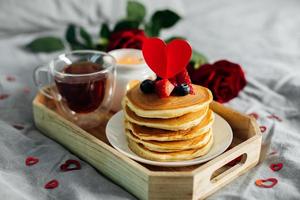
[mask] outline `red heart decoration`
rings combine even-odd
[[[254,112],[247,115],[254,117],[256,120],[259,118],[259,115],[256,113]]]
[[[267,188],[271,188],[275,186],[278,182],[279,181],[275,178],[269,178],[267,179],[259,179],[255,181],[255,184],[259,187]]]
[[[19,130],[23,130],[25,128],[24,125],[20,124],[12,124],[13,127]]]
[[[53,189],[57,187],[58,187],[59,183],[57,180],[54,179],[45,184],[44,188],[47,189]]]
[[[267,130],[265,129],[267,129],[266,126],[261,126],[259,127],[262,134],[263,133]]]
[[[270,119],[275,119],[280,122],[282,121],[282,119],[274,114],[270,115],[266,117]]]
[[[61,171],[68,171],[77,170],[81,169],[81,166],[79,161],[70,159],[68,160],[63,164],[60,167]]]
[[[283,163],[273,163],[270,165],[270,169],[273,171],[278,171],[282,169],[283,165]]]
[[[187,65],[191,57],[192,50],[189,44],[184,40],[180,39],[176,39],[167,44],[159,38],[149,38],[144,40],[142,50],[144,58],[147,64],[157,76],[168,79],[174,76],[178,73],[182,71]]]
[[[26,166],[30,166],[35,164],[39,162],[39,159],[35,157],[29,156],[31,157],[27,157],[25,161]]]

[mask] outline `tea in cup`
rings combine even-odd
[[[112,99],[115,87],[115,78],[116,74],[115,65],[115,59],[110,55],[104,52],[84,50],[80,50],[60,55],[48,64],[48,65],[35,69],[34,78],[36,84],[44,95],[51,99],[55,100],[58,108],[67,118],[83,128],[92,128],[99,125],[106,116],[111,107]],[[45,91],[45,85],[49,89]]]

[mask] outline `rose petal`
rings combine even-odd
[[[39,161],[39,159],[35,157],[31,156],[30,156],[26,158],[25,162],[26,166],[31,166],[37,164]]]
[[[278,171],[282,169],[283,165],[283,163],[273,163],[270,165],[270,169],[273,171]]]
[[[275,178],[270,178],[266,179],[259,179],[255,181],[256,186],[264,188],[271,188],[275,186],[278,182],[279,181]]]
[[[61,171],[65,171],[64,172],[68,171],[79,170],[81,169],[81,165],[79,161],[70,159],[68,160],[60,166]]]
[[[135,29],[126,29],[128,30],[123,30],[115,32],[113,32],[110,36],[109,40],[108,49],[109,51],[114,49],[125,48],[134,48],[141,49],[143,41],[146,37],[146,36],[143,30]]]
[[[45,184],[44,188],[47,189],[53,189],[59,186],[59,182],[56,180],[54,179],[50,181]]]
[[[211,64],[205,64],[200,67],[196,69],[189,69],[190,76],[192,80],[192,83],[204,86],[209,88],[212,92],[215,100],[221,103],[225,103],[239,95],[239,92],[245,87],[246,83],[245,75],[240,65],[230,62],[226,60],[221,60]]]

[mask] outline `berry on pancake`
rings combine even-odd
[[[173,90],[175,86],[167,79],[163,79],[155,82],[155,87],[156,93],[160,98],[164,98],[169,97]]]
[[[179,84],[177,84],[176,76],[175,76],[171,78],[169,78],[169,80],[175,87]]]
[[[146,94],[153,93],[155,90],[155,85],[154,81],[150,80],[151,79],[147,79],[145,80],[140,84],[140,88],[142,92]]]
[[[174,92],[176,95],[180,96],[184,96],[188,94],[190,94],[190,85],[189,87],[186,83],[182,83],[184,84],[181,84],[175,87]]]
[[[178,85],[185,84],[183,83],[187,84],[190,88],[190,94],[194,94],[194,93],[191,80],[188,73],[186,69],[183,70],[183,71],[176,75],[176,80]]]

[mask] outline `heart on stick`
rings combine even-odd
[[[180,39],[176,39],[167,44],[159,38],[149,38],[145,40],[144,39],[142,51],[145,60],[147,64],[157,76],[168,79],[174,76],[183,70],[187,65],[191,57],[192,51],[191,46],[184,40]]]

